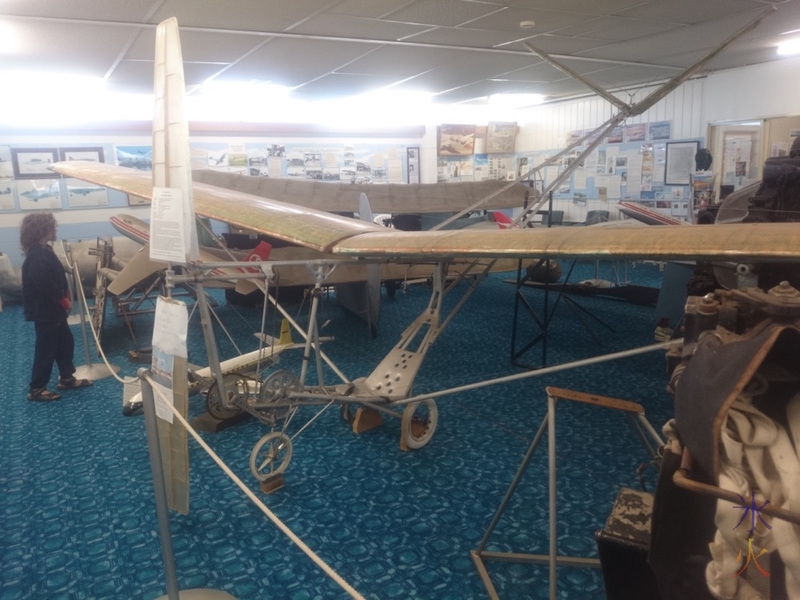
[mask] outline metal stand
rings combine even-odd
[[[630,422],[652,459],[654,455],[653,447],[645,440],[645,433],[649,434],[659,447],[663,442],[644,415],[644,409],[638,403],[547,386],[548,410],[514,478],[477,549],[470,552],[471,556],[490,597],[494,600],[499,599],[483,560],[493,560],[531,564],[547,564],[549,568],[549,598],[553,600],[557,599],[557,566],[600,568],[600,559],[578,557],[558,556],[557,551],[556,439],[555,434],[556,405],[559,399],[570,400],[622,411],[630,418]],[[546,430],[548,435],[549,543],[549,553],[545,555],[486,551],[485,548],[491,535],[508,505]]]
[[[235,600],[235,597],[224,592],[210,589],[195,589],[179,592],[177,580],[167,504],[167,494],[165,485],[160,446],[157,428],[158,428],[153,389],[146,377],[149,372],[145,369],[140,369],[138,374],[141,381],[143,405],[154,491],[159,528],[159,532],[167,591],[166,595],[162,596],[157,600],[179,600],[183,599],[202,600]]]

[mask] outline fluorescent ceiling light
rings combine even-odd
[[[489,104],[509,108],[517,108],[541,104],[544,100],[545,96],[538,94],[494,94],[489,97]]]
[[[0,22],[0,54],[10,54],[16,52],[19,48],[18,38],[14,27],[9,24],[4,22]]]
[[[800,38],[794,38],[780,43],[777,48],[777,54],[780,55],[785,56],[797,54],[800,54]]]
[[[192,94],[186,97],[186,111],[189,120],[231,122],[229,121],[254,122],[275,121],[274,115],[285,113],[289,104],[290,88],[261,81],[242,82],[209,80],[203,84],[198,93]]]

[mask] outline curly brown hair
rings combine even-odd
[[[20,232],[20,245],[22,250],[22,254],[26,254],[32,248],[41,243],[41,240],[49,234],[51,230],[55,231],[57,227],[57,223],[52,213],[48,212],[37,212],[26,215],[21,223]]]

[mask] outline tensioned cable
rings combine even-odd
[[[364,600],[363,596],[349,584],[335,571],[326,563],[280,520],[238,477],[206,443],[189,424],[175,407],[169,402],[157,385],[156,387],[148,372],[145,377],[153,390],[170,409],[174,415],[190,434],[222,470],[286,536],[324,572],[352,597],[357,599]]]

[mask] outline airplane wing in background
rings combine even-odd
[[[696,259],[734,261],[749,260],[800,260],[800,223],[758,223],[719,225],[702,229],[702,235],[693,227],[659,227],[657,234],[649,227],[558,227],[546,229],[450,230],[414,232],[388,230],[380,226],[205,184],[194,183],[195,212],[199,215],[275,237],[302,246],[342,257],[429,260],[464,258],[534,257],[539,258],[618,258],[668,260],[692,260]],[[58,163],[52,167],[56,172],[147,199],[152,195],[151,174],[109,164],[73,162]]]
[[[634,202],[620,201],[617,206],[618,210],[625,215],[648,225],[687,225],[691,224],[681,219],[679,219],[652,209],[639,202]]]
[[[383,184],[379,185],[339,183],[299,180],[284,178],[266,178],[209,170],[193,170],[192,175],[193,181],[318,210],[338,212],[358,212],[360,193],[366,193],[373,211],[387,213],[414,213],[457,212],[482,200],[491,197],[479,208],[486,209],[518,208],[524,204],[526,194],[533,191],[524,184],[497,180],[473,182],[424,184]]]

